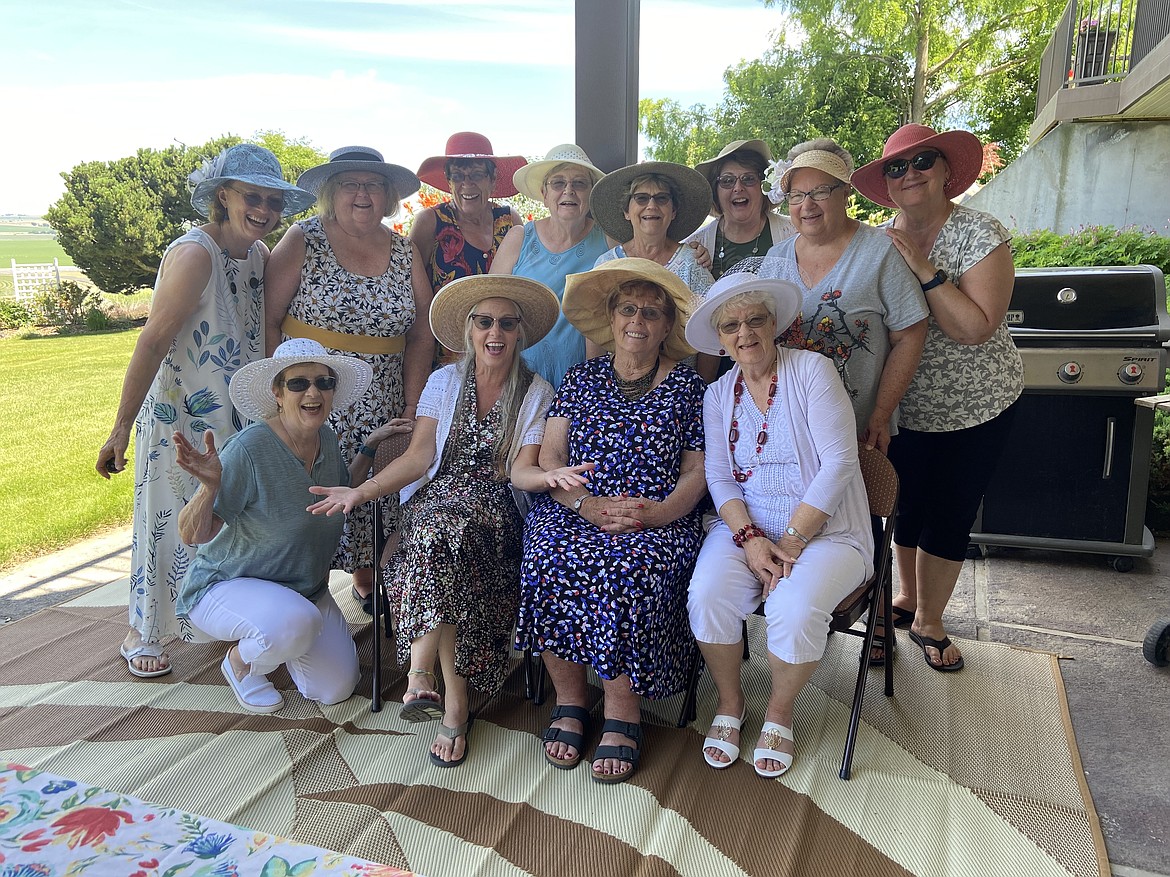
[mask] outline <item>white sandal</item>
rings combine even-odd
[[[247,711],[264,714],[279,711],[284,705],[283,697],[265,676],[248,673],[242,679],[237,679],[229,655],[225,655],[221,666],[221,670],[240,705]]]
[[[703,753],[704,761],[714,769],[724,769],[730,767],[740,756],[740,746],[726,742],[732,732],[741,730],[744,715],[738,718],[729,715],[717,714],[713,719],[711,728],[716,729],[717,736],[707,736],[703,743]],[[729,761],[725,762],[716,760],[705,750],[709,748],[716,749],[728,756]]]
[[[127,662],[128,670],[132,675],[141,678],[153,678],[163,676],[171,673],[173,669],[168,660],[167,666],[154,671],[141,670],[134,665],[134,660],[141,657],[149,657],[157,660],[166,654],[161,643],[142,643],[128,650],[124,641],[120,647],[120,653]]]
[[[761,740],[765,745],[754,750],[753,765],[757,774],[762,777],[769,778],[779,777],[791,767],[794,759],[793,754],[779,752],[775,747],[785,740],[794,741],[794,736],[791,728],[772,722],[765,722],[762,727],[761,734]],[[779,770],[771,771],[761,769],[757,763],[762,760],[773,760],[778,761],[783,765]]]

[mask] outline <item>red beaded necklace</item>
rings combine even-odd
[[[734,478],[737,482],[744,483],[753,475],[753,469],[750,465],[745,471],[740,470],[735,463],[734,454],[739,435],[737,411],[740,407],[745,385],[742,371],[737,377],[734,387],[734,401],[731,424],[728,436]],[[778,373],[774,372],[771,377],[766,404],[763,414],[763,420],[762,427],[756,438],[756,463],[767,441],[768,418],[773,403],[777,387]]]

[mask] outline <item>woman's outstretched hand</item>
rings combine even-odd
[[[172,437],[176,450],[176,461],[181,468],[209,489],[217,490],[222,476],[222,465],[215,444],[213,433],[209,430],[204,432],[204,452],[199,452],[181,432],[175,432]]]
[[[310,492],[325,498],[308,506],[306,510],[315,515],[323,514],[330,516],[338,512],[347,514],[355,508],[363,504],[365,500],[358,489],[347,487],[327,487],[315,485],[309,487]]]

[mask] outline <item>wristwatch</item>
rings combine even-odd
[[[810,540],[793,527],[792,526],[788,526],[785,531],[786,535],[794,536],[800,540],[806,547]]]
[[[587,493],[581,495],[573,501],[572,506],[574,511],[579,514],[581,513],[581,507],[585,500],[593,494]]]
[[[948,275],[940,268],[929,281],[921,284],[922,291],[926,292],[945,283],[948,279]]]

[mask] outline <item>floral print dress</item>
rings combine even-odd
[[[163,641],[176,634],[190,640],[192,632],[188,621],[176,618],[174,608],[179,586],[196,551],[178,537],[178,515],[200,484],[178,466],[172,435],[181,431],[194,446],[202,448],[204,432],[213,431],[218,447],[246,424],[230,403],[227,383],[241,366],[263,357],[263,284],[264,258],[262,248],[253,246],[243,260],[235,260],[201,229],[193,229],[169,246],[159,270],[159,280],[164,276],[170,251],[185,244],[205,247],[212,259],[212,272],[194,313],[176,336],[155,377],[136,419],[134,504],[129,607],[129,622],[147,643]]]
[[[526,517],[517,647],[550,652],[563,659],[590,666],[605,680],[628,674],[633,692],[654,699],[682,690],[695,648],[686,610],[687,588],[701,538],[700,513],[695,509],[667,526],[620,534],[607,534],[573,510],[542,493]],[[594,495],[634,494],[662,502],[678,483],[683,452],[704,450],[702,411],[705,383],[689,366],[677,365],[659,385],[641,399],[627,400],[615,385],[611,356],[594,358],[570,369],[547,416],[569,419],[569,466],[594,461],[589,487]]]
[[[397,606],[397,650],[399,663],[409,663],[411,642],[445,623],[455,625],[455,671],[478,690],[495,693],[504,681],[518,602],[522,525],[509,482],[498,480],[493,453],[501,432],[501,413],[498,401],[482,421],[477,420],[474,370],[470,370],[463,413],[449,438],[437,474],[401,508],[401,546],[388,565],[387,588],[391,606]]]
[[[411,278],[413,256],[409,240],[392,232],[388,269],[377,278],[350,273],[338,263],[318,216],[299,222],[305,237],[305,256],[298,290],[291,301],[287,314],[305,323],[332,331],[359,336],[390,337],[405,335],[414,323],[416,314]],[[403,378],[403,354],[367,354],[326,347],[327,353],[360,358],[373,368],[373,380],[369,391],[349,408],[332,414],[328,423],[338,435],[344,461],[352,461],[370,432],[394,418],[400,417],[405,406]],[[373,568],[374,558],[371,505],[364,504],[346,516],[344,532],[332,567],[350,572],[360,568]],[[398,502],[395,494],[380,500],[386,536],[393,530],[397,519]]]

